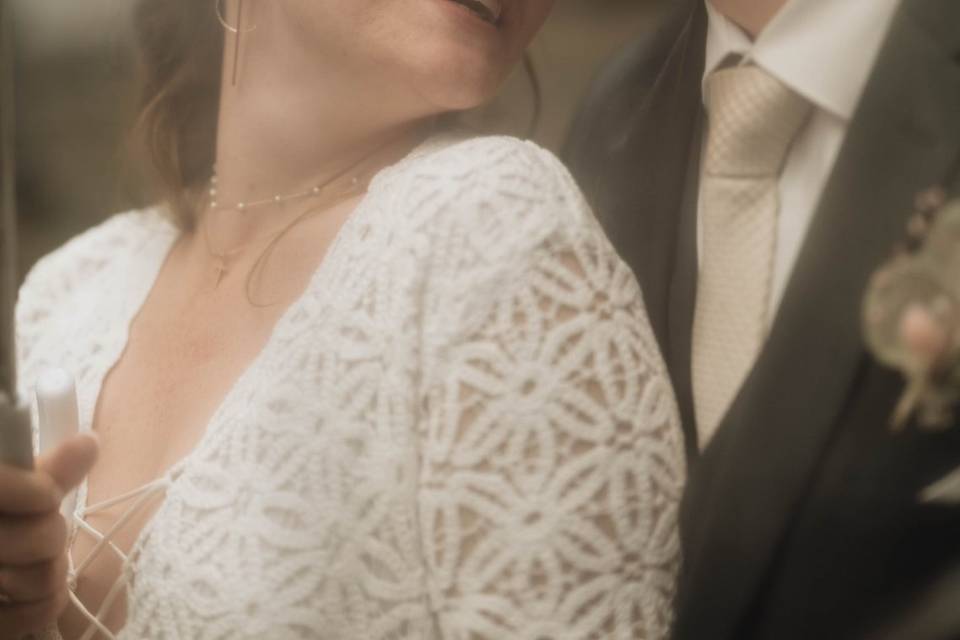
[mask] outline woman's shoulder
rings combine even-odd
[[[390,207],[402,210],[403,225],[429,240],[430,244],[446,246],[468,240],[468,247],[498,256],[527,254],[547,237],[557,234],[575,235],[601,233],[589,206],[567,169],[552,153],[532,142],[504,136],[471,137],[444,135],[431,138],[406,159],[391,169],[380,187],[390,192]]]
[[[408,156],[412,165],[425,168],[437,164],[448,166],[455,164],[462,168],[499,173],[516,169],[533,167],[537,169],[537,174],[547,177],[553,177],[564,172],[558,159],[549,151],[532,141],[505,135],[470,135],[463,132],[453,131],[432,136]]]
[[[139,250],[147,242],[161,234],[169,233],[174,229],[160,208],[148,208],[113,215],[102,222],[78,234],[50,253],[41,258],[29,271],[20,292],[21,301],[38,294],[45,297],[69,290],[89,281],[117,260],[119,256],[128,255]]]
[[[490,216],[503,215],[516,222],[518,217],[538,217],[563,218],[566,223],[582,222],[592,217],[589,207],[568,170],[554,154],[533,142],[507,136],[468,136],[450,133],[431,138],[395,168],[395,177],[410,185],[412,193],[422,205],[435,214],[458,212],[462,215],[481,214],[486,225],[490,223]]]

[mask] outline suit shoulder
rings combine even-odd
[[[676,67],[678,60],[690,57],[702,57],[700,52],[691,50],[690,45],[705,41],[705,19],[702,0],[677,0],[664,17],[635,38],[617,53],[604,65],[582,101],[563,152],[563,157],[579,176],[581,163],[595,160],[596,149],[619,139],[644,110],[647,103],[665,85],[676,84],[680,70]]]
[[[641,34],[619,50],[604,64],[594,80],[587,95],[586,107],[599,102],[604,102],[626,91],[631,93],[638,92],[653,83],[663,68],[669,56],[673,43],[664,37],[664,31],[658,29]]]

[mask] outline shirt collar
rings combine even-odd
[[[732,54],[742,56],[745,63],[751,62],[765,69],[816,106],[846,121],[851,120],[901,0],[790,0],[752,43],[746,33],[705,0],[709,19],[704,80],[714,71]]]

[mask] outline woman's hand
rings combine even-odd
[[[59,511],[63,496],[79,484],[95,463],[98,452],[97,440],[87,433],[67,441],[39,461],[35,471],[25,471],[0,464],[0,640],[17,640],[28,633],[40,631],[58,618],[68,602],[67,583],[66,524]]]

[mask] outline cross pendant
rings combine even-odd
[[[224,262],[220,260],[215,266],[215,278],[214,288],[217,289],[227,274],[228,270]]]

